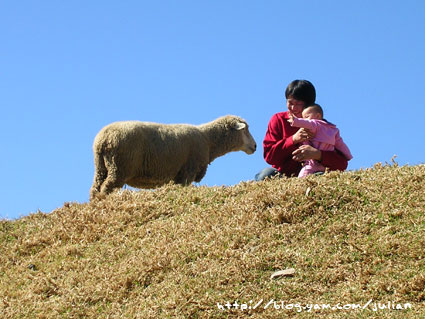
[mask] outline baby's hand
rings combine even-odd
[[[292,112],[288,111],[289,119],[288,117],[288,122],[291,124],[293,124],[294,120],[294,114]]]

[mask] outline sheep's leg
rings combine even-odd
[[[107,194],[111,193],[114,189],[119,188],[121,188],[125,183],[121,177],[114,157],[112,156],[106,156],[104,157],[105,163],[105,165],[107,169],[107,175],[106,179],[101,186],[101,188],[100,192],[103,194]]]
[[[103,194],[107,194],[111,193],[114,189],[121,188],[125,183],[122,182],[117,179],[116,176],[110,175],[108,175],[108,176],[103,184],[101,188],[101,193]]]
[[[194,180],[197,183],[199,183],[205,175],[207,170],[207,166],[202,166],[204,167],[201,167],[196,176]]]
[[[174,183],[179,184],[185,185],[185,180],[186,180],[184,176],[179,172],[175,178],[173,179]]]
[[[190,175],[187,170],[187,167],[183,167],[178,173],[174,179],[173,180],[176,184],[187,185],[191,184],[193,181],[195,176],[190,176]]]
[[[175,184],[189,185],[193,182],[199,182],[204,176],[206,172],[208,166],[200,167],[196,164],[195,164],[190,163],[183,166],[174,179]]]
[[[95,171],[93,184],[90,190],[90,199],[92,200],[100,191],[103,183],[107,177],[107,169],[105,165],[103,157],[99,154],[95,153],[94,155],[95,159]]]

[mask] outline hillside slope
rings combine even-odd
[[[291,318],[425,318],[425,165],[398,167],[378,164],[371,169],[298,179],[277,179],[259,183],[249,182],[230,187],[184,187],[169,185],[153,191],[122,191],[91,203],[69,203],[49,214],[39,213],[18,220],[0,222],[0,318]],[[270,279],[274,271],[294,268],[295,274]],[[381,305],[391,309],[375,309]],[[352,309],[361,306],[366,309]]]

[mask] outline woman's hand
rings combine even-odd
[[[293,160],[300,162],[302,161],[309,160],[315,160],[320,161],[322,156],[322,155],[321,151],[309,145],[302,145],[292,153],[293,157]]]
[[[314,135],[311,131],[304,128],[300,128],[293,136],[293,142],[294,144],[298,144],[310,139],[314,137]]]

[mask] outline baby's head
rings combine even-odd
[[[305,119],[313,119],[322,120],[323,118],[323,111],[322,107],[318,104],[313,104],[309,106],[308,106],[304,109],[302,113],[302,117]]]

